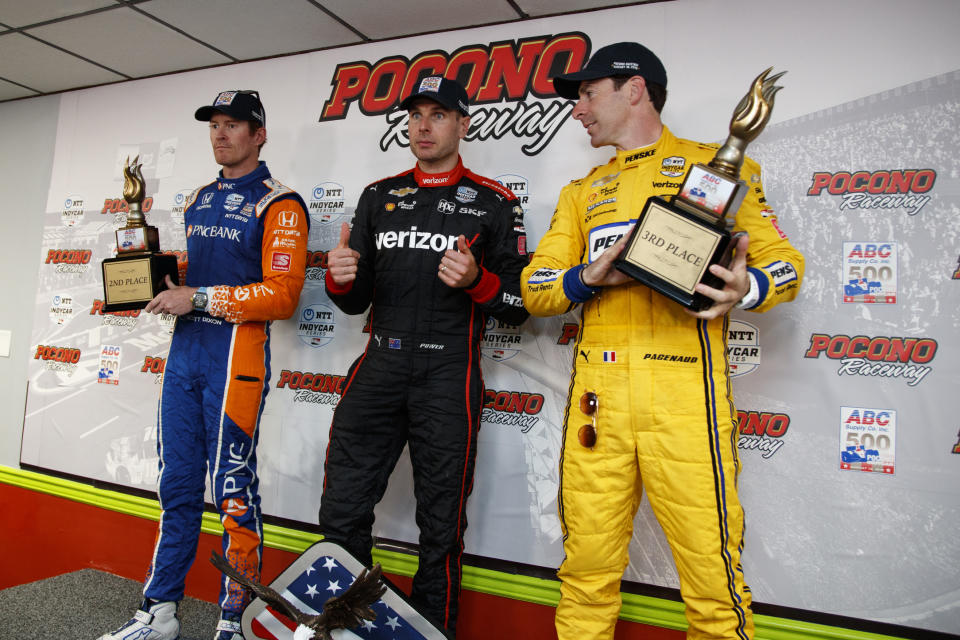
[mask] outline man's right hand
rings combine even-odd
[[[333,280],[338,285],[347,285],[356,279],[358,261],[360,256],[359,252],[349,248],[350,228],[345,221],[341,226],[340,238],[337,246],[328,252],[327,257],[328,272]]]
[[[625,245],[629,236],[629,231],[612,246],[607,249],[595,260],[582,270],[581,275],[584,284],[591,287],[614,286],[630,281],[630,277],[616,269],[613,264],[614,260],[619,256]]]

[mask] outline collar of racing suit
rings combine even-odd
[[[433,174],[422,171],[417,163],[414,169],[414,176],[418,186],[425,187],[430,187],[445,186],[455,184],[461,179],[465,171],[462,159],[458,154],[458,160],[457,164],[450,172]]]
[[[261,160],[256,169],[249,173],[238,178],[225,178],[221,170],[217,177],[218,190],[238,190],[250,184],[270,178],[271,176],[265,162]]]
[[[611,162],[615,162],[621,169],[627,169],[639,165],[649,163],[653,158],[657,158],[664,147],[674,141],[675,137],[666,125],[662,125],[662,132],[660,137],[654,142],[646,146],[636,148],[627,150],[618,150],[615,157],[611,158]]]

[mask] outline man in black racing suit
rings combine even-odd
[[[459,156],[459,144],[469,125],[466,91],[458,83],[444,78],[428,76],[400,106],[409,111],[410,148],[418,160],[416,168],[367,186],[360,199],[351,230],[344,222],[339,245],[329,252],[325,284],[330,298],[344,313],[360,314],[372,304],[369,340],[365,351],[350,368],[331,426],[319,520],[325,538],[342,544],[365,564],[370,565],[374,508],[384,494],[390,473],[408,443],[413,470],[420,554],[411,596],[413,603],[453,637],[456,626],[467,502],[471,489],[483,393],[479,348],[487,315],[517,326],[528,317],[520,296],[519,274],[527,263],[523,211],[516,197],[500,184],[466,170]]]

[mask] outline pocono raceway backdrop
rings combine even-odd
[[[272,386],[260,426],[259,467],[265,514],[308,523],[316,521],[330,421],[349,364],[365,347],[364,316],[345,316],[324,295],[325,252],[336,245],[341,222],[350,221],[363,186],[413,166],[405,135],[406,114],[395,108],[421,77],[441,72],[464,81],[473,100],[471,126],[462,151],[467,166],[508,186],[522,199],[530,248],[544,235],[561,186],[609,158],[610,149],[590,151],[581,125],[569,119],[573,104],[554,95],[549,75],[579,69],[591,52],[610,42],[639,38],[663,55],[668,70],[690,70],[703,60],[696,52],[672,50],[662,31],[634,26],[658,7],[634,7],[595,13],[396,40],[71,92],[62,96],[41,256],[22,463],[152,491],[157,476],[156,405],[174,318],[135,312],[104,314],[99,262],[115,253],[114,230],[125,223],[121,168],[125,158],[140,155],[146,184],[145,216],[159,228],[162,248],[183,254],[183,203],[191,190],[212,180],[215,170],[206,127],[191,114],[225,88],[257,88],[265,101],[269,139],[262,153],[277,178],[302,193],[311,215],[307,279],[295,317],[272,324]],[[766,193],[782,230],[808,258],[800,299],[764,315],[734,312],[729,332],[729,354],[740,418],[741,492],[749,523],[743,564],[756,601],[947,632],[960,630],[960,547],[958,349],[960,345],[960,184],[954,155],[960,144],[960,71],[926,80],[771,126],[748,151],[763,164]],[[466,543],[469,554],[555,569],[563,558],[556,502],[561,422],[578,319],[576,311],[560,317],[529,320],[520,328],[490,321],[483,344],[486,394]],[[670,551],[645,501],[637,516],[627,581],[678,587]],[[409,458],[403,456],[377,513],[376,536],[414,543],[417,539]],[[737,63],[737,99],[773,57]],[[716,114],[725,124],[735,105],[705,102],[685,109]],[[674,159],[666,159],[662,180],[680,183]],[[790,100],[790,74],[778,99]],[[671,120],[666,121],[682,137],[685,123]]]

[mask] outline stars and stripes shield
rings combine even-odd
[[[307,614],[320,614],[324,603],[332,597],[342,594],[352,583],[363,569],[363,565],[339,545],[329,542],[318,542],[310,547],[269,585],[294,606]],[[413,608],[400,593],[387,584],[387,591],[372,607],[378,616],[372,621],[366,621],[355,629],[339,629],[330,633],[335,640],[445,640],[444,634]],[[299,640],[305,637],[303,630],[295,634],[298,626],[257,597],[245,610],[242,617],[243,632],[247,639],[282,640]]]

